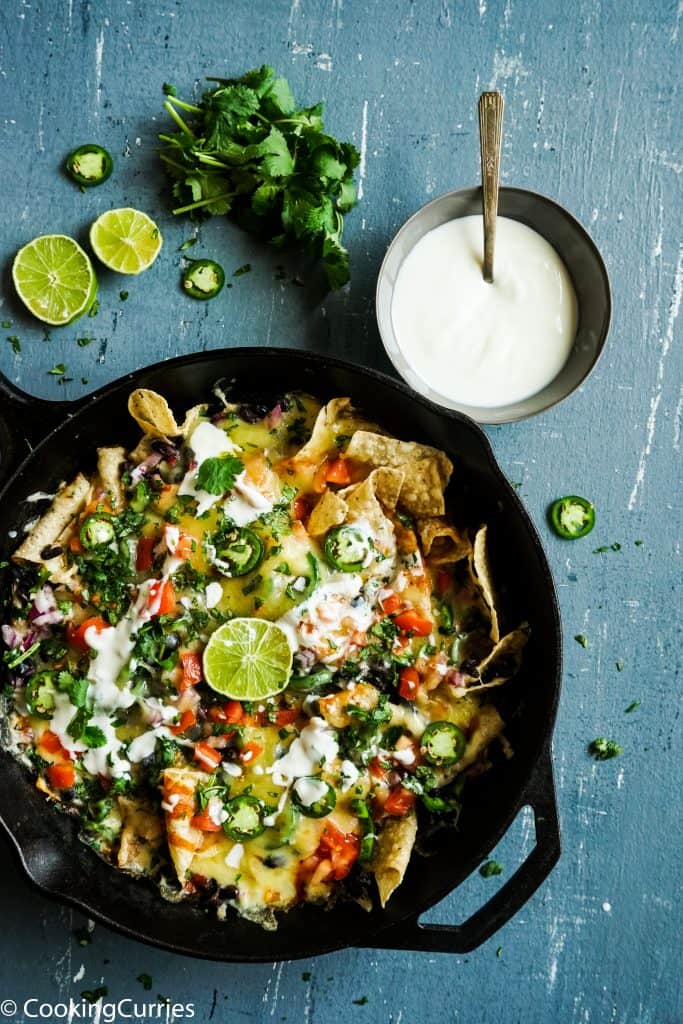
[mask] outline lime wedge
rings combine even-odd
[[[235,618],[220,626],[211,636],[203,654],[204,675],[209,686],[217,692],[232,699],[253,701],[265,698],[281,692],[287,686],[292,666],[292,652],[285,632],[276,623],[254,618]]]
[[[97,293],[97,280],[90,258],[75,240],[65,235],[46,235],[37,237],[17,252],[12,267],[12,277],[18,295],[32,314],[45,323],[57,326],[70,323],[86,312],[91,306]]]
[[[146,213],[130,208],[122,208],[104,212],[92,225],[90,231],[90,242],[93,250],[100,261],[110,269],[123,274],[138,274],[150,267],[156,258],[162,246],[162,236],[156,224]]]

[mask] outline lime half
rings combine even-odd
[[[276,623],[254,618],[234,618],[221,626],[212,634],[203,654],[204,675],[209,686],[220,694],[234,699],[252,701],[262,699],[279,693],[286,687],[292,668],[292,652],[285,632]]]
[[[92,225],[90,231],[90,242],[93,250],[100,261],[110,269],[123,274],[138,274],[150,267],[156,258],[162,246],[162,236],[155,222],[146,213],[130,208],[122,208],[104,212]]]
[[[86,312],[91,307],[97,292],[97,280],[90,258],[75,240],[65,235],[46,235],[37,237],[17,252],[12,267],[12,277],[18,295],[32,314],[45,323],[57,326],[70,323]]]

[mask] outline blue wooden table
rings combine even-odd
[[[506,98],[503,181],[547,193],[569,208],[590,230],[606,258],[613,286],[614,314],[608,349],[593,376],[570,401],[535,420],[490,431],[494,449],[543,533],[561,598],[566,638],[566,675],[554,747],[565,853],[548,882],[513,921],[479,950],[463,958],[354,950],[308,962],[246,968],[194,962],[140,946],[97,927],[84,948],[73,935],[83,918],[40,897],[25,883],[4,842],[0,844],[0,1014],[18,1004],[5,1019],[30,1020],[38,999],[55,1004],[105,985],[109,1000],[167,997],[192,1006],[200,1021],[379,1022],[523,1022],[527,1024],[676,1024],[683,1019],[680,990],[680,737],[677,675],[680,669],[680,525],[682,217],[681,78],[683,7],[674,0],[542,0],[230,0],[4,0],[0,6],[0,150],[2,193],[0,252],[4,269],[0,369],[21,386],[44,397],[75,398],[134,368],[181,353],[246,343],[291,345],[327,351],[387,370],[374,319],[374,284],[383,252],[401,222],[429,198],[478,178],[476,100],[481,89],[497,87]],[[194,304],[178,288],[181,242],[193,234],[191,224],[173,219],[164,201],[155,137],[165,123],[160,84],[172,81],[183,95],[199,95],[205,74],[232,75],[264,62],[277,66],[306,105],[324,98],[329,128],[361,149],[360,205],[348,218],[346,237],[352,256],[352,283],[323,302],[312,284],[299,288],[276,274],[278,259],[218,218],[202,226],[193,254],[213,256],[230,272],[247,262],[253,267],[212,303]],[[47,333],[18,309],[7,273],[15,249],[37,234],[60,231],[81,238],[102,209],[125,204],[145,209],[159,222],[166,244],[152,270],[135,280],[102,273],[99,316]],[[543,522],[547,503],[561,493],[583,493],[596,503],[598,523],[590,538],[570,546],[553,537]],[[96,140],[115,154],[116,170],[108,185],[82,195],[59,171],[71,146]],[[433,912],[433,920],[457,922],[482,902],[498,883],[476,875]],[[532,820],[523,813],[496,854],[508,875],[533,845]],[[620,758],[597,764],[587,753],[587,743],[602,734],[624,747]],[[48,371],[64,362],[67,382]],[[19,354],[4,338],[20,338]]]

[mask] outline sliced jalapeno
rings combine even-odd
[[[434,766],[446,766],[454,764],[459,761],[465,751],[467,740],[462,730],[456,724],[446,721],[437,721],[428,725],[422,735],[420,743],[421,751],[426,761]]]
[[[264,831],[265,827],[263,820],[263,805],[257,798],[247,794],[243,794],[232,799],[226,803],[225,810],[228,816],[223,823],[223,828],[227,835],[236,842],[247,841],[256,837]]]
[[[321,818],[327,816],[334,808],[336,804],[336,792],[331,785],[318,777],[301,777],[295,783],[292,790],[292,801],[303,816],[314,818]]]
[[[184,271],[182,277],[183,290],[192,298],[200,300],[207,300],[216,296],[224,286],[225,276],[223,268],[213,260],[206,259],[192,261]]]
[[[87,144],[77,148],[69,154],[66,163],[66,169],[70,176],[79,184],[84,187],[92,187],[102,184],[111,174],[113,167],[113,160],[108,151],[96,144]]]
[[[285,592],[288,598],[299,603],[308,598],[319,582],[319,570],[317,560],[312,553],[308,552],[306,556],[310,571],[307,575],[301,575],[288,585]]]
[[[241,577],[255,570],[262,560],[264,551],[263,542],[253,531],[244,527],[232,529],[225,535],[216,551],[216,567],[228,577]]]
[[[358,529],[348,525],[343,525],[334,528],[328,532],[324,547],[325,555],[330,565],[337,570],[345,572],[357,572],[365,565],[371,550],[371,542]]]
[[[549,515],[551,523],[556,533],[564,539],[575,539],[585,536],[593,529],[595,522],[595,512],[593,504],[585,498],[574,495],[559,498],[550,506]]]
[[[295,675],[291,676],[286,687],[297,691],[307,692],[317,690],[329,684],[333,678],[333,674],[331,670],[325,666],[321,665],[313,669],[311,673],[307,675]]]
[[[116,539],[115,529],[111,517],[105,514],[95,513],[86,517],[81,526],[79,535],[81,543],[86,550],[102,547],[111,543]]]
[[[25,700],[29,713],[42,718],[50,718],[55,711],[55,686],[52,672],[44,671],[32,675],[27,684],[25,694]]]
[[[366,862],[370,860],[373,854],[376,840],[376,835],[374,827],[374,822],[367,801],[360,799],[354,799],[351,803],[351,808],[358,818],[361,826],[362,835],[359,853],[359,858],[360,862]]]

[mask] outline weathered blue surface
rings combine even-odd
[[[441,190],[473,183],[477,175],[476,100],[481,88],[497,86],[506,97],[504,180],[557,197],[590,228],[611,270],[615,311],[608,350],[593,377],[568,403],[533,421],[491,431],[495,451],[543,531],[559,588],[567,638],[565,687],[554,744],[565,854],[549,881],[513,922],[476,953],[456,958],[352,950],[309,963],[243,968],[197,963],[150,950],[96,928],[92,945],[82,950],[70,936],[79,916],[45,901],[26,886],[5,847],[1,846],[0,1014],[4,998],[62,1000],[104,982],[112,999],[145,995],[136,975],[152,974],[152,991],[195,1004],[197,1020],[258,1021],[476,1022],[674,1024],[683,1018],[680,996],[680,729],[676,670],[680,670],[680,569],[677,564],[680,531],[681,357],[678,318],[683,282],[681,239],[681,6],[680,2],[468,0],[297,0],[169,1],[4,0],[0,7],[0,139],[3,269],[18,246],[39,233],[64,231],[80,237],[103,208],[129,204],[149,211],[160,222],[166,246],[152,270],[136,281],[101,274],[101,314],[48,337],[17,309],[5,273],[0,317],[13,320],[0,337],[0,368],[28,390],[51,397],[75,397],[135,367],[179,353],[241,343],[310,346],[387,369],[372,315],[375,276],[387,243],[404,218]],[[354,271],[349,289],[317,305],[315,290],[275,281],[276,258],[218,219],[204,226],[192,255],[211,255],[231,270],[248,261],[254,269],[213,303],[193,304],[178,291],[179,244],[193,232],[164,211],[154,139],[163,122],[161,83],[166,79],[190,94],[204,74],[235,74],[264,61],[286,73],[301,101],[327,100],[329,128],[362,149],[362,203],[347,221]],[[595,500],[599,524],[589,539],[569,546],[552,537],[542,521],[547,501],[569,491]],[[83,195],[65,180],[58,169],[71,146],[93,139],[110,148],[118,162],[108,185]],[[460,920],[497,885],[476,875],[438,909],[439,920]],[[508,873],[534,841],[528,823],[521,821],[497,854]],[[596,765],[585,748],[596,735],[614,736],[625,748],[620,759]],[[63,361],[73,382],[60,386],[46,371]],[[23,352],[15,357],[4,335],[19,335]],[[614,541],[622,550],[593,555],[592,548]],[[75,344],[85,333],[95,339],[86,349]],[[585,650],[571,638],[581,632],[589,639]],[[643,704],[629,715],[623,711],[636,698]]]

